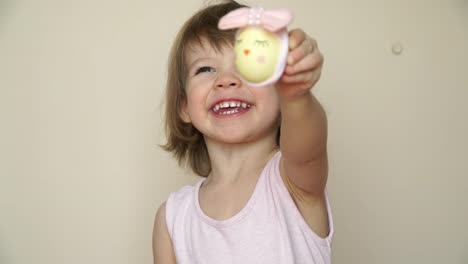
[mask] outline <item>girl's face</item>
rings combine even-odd
[[[215,50],[205,39],[201,45],[194,45],[187,51],[187,73],[186,88],[187,99],[182,110],[182,119],[186,122],[190,122],[208,139],[225,143],[243,143],[260,139],[267,135],[275,137],[279,124],[279,99],[275,88],[271,86],[256,88],[250,87],[241,81],[235,67],[235,54],[232,46],[223,47],[220,51]]]

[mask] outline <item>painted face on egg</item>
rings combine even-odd
[[[237,35],[234,49],[236,54],[236,61],[235,63],[238,71],[248,82],[255,83],[260,83],[270,78],[275,72],[278,63],[280,51],[280,42],[277,36],[270,32],[262,29],[253,27],[244,29]]]

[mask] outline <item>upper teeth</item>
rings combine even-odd
[[[244,102],[236,101],[225,101],[217,104],[213,107],[213,111],[218,111],[219,109],[231,107],[235,107],[250,108],[251,106],[251,105]]]

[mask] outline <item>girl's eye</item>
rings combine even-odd
[[[208,72],[213,72],[217,71],[212,67],[208,66],[203,66],[199,68],[196,71],[195,75],[198,75],[199,73]]]
[[[269,44],[268,40],[256,40],[254,43],[255,47],[256,46],[266,47],[270,45]]]
[[[240,39],[236,40],[236,43],[238,44],[242,43],[243,39]]]

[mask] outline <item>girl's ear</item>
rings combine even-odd
[[[187,101],[184,99],[181,104],[180,114],[179,112],[179,114],[181,119],[186,123],[191,123],[191,121],[190,117],[188,113],[187,106]]]

